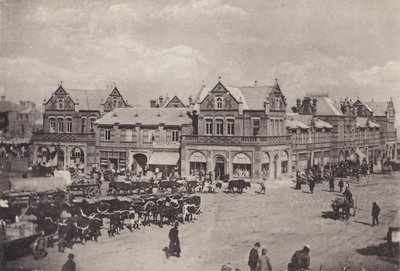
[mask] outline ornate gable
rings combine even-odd
[[[269,95],[270,109],[272,111],[286,111],[286,108],[287,104],[285,96],[283,94],[277,81],[277,79],[275,79],[276,81],[274,86],[273,86]]]
[[[364,103],[359,100],[357,100],[353,105],[355,115],[359,116],[360,117],[372,117],[373,115],[373,111]]]
[[[218,82],[216,86],[212,89],[201,103],[200,106],[201,110],[236,110],[240,107],[238,105],[239,103],[224,85],[220,82]]]
[[[45,110],[50,110],[69,111],[74,111],[75,109],[75,104],[69,95],[62,86],[63,85],[59,85],[58,89],[54,92],[50,98],[43,105],[45,106]]]
[[[176,96],[173,97],[173,98],[166,103],[164,107],[167,108],[186,108],[186,107],[180,99]]]
[[[127,105],[125,101],[119,91],[116,86],[114,88],[109,95],[104,103],[101,104],[104,106],[104,112],[108,112],[111,111],[116,108],[123,108],[127,107]]]

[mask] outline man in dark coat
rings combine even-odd
[[[341,178],[338,184],[338,185],[340,189],[340,193],[342,193],[343,188],[344,184],[342,179]]]
[[[373,220],[372,222],[372,226],[375,226],[375,221],[378,226],[379,224],[379,219],[378,217],[380,212],[380,208],[375,201],[374,203],[373,201],[372,208],[372,216]]]
[[[314,190],[315,185],[315,181],[313,177],[311,175],[309,178],[309,183],[310,193],[312,194]]]
[[[61,271],[74,271],[76,270],[76,266],[73,260],[74,258],[74,253],[73,255],[72,253],[68,255],[68,259],[62,267]]]
[[[254,246],[251,250],[249,256],[248,264],[250,268],[250,271],[256,271],[257,269],[258,262],[259,258],[258,250],[260,247],[260,243],[258,242],[256,242]]]
[[[297,190],[301,190],[301,178],[300,171],[297,171],[296,174],[296,185],[295,189]]]
[[[334,192],[334,178],[332,175],[329,180],[329,188],[330,192]]]
[[[307,245],[305,245],[302,250],[300,250],[296,251],[292,257],[291,262],[288,267],[288,271],[295,271],[308,270],[308,268],[310,264],[310,255],[309,257],[310,247]]]
[[[174,225],[174,227],[170,230],[169,235],[170,242],[169,245],[169,251],[171,254],[172,255],[179,257],[181,252],[180,243],[178,235],[179,234],[178,227],[179,223],[177,221]]]

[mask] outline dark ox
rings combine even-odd
[[[242,193],[244,188],[251,187],[251,186],[250,182],[247,182],[242,179],[238,179],[240,180],[233,180],[229,181],[228,186],[228,191],[234,193],[236,187],[236,192],[240,193],[240,194]]]

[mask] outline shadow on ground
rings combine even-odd
[[[400,264],[400,261],[399,256],[400,258],[399,249],[399,244],[393,244],[392,249],[386,242],[376,246],[369,246],[364,248],[356,249],[357,253],[364,256],[376,256],[381,260],[395,264]]]

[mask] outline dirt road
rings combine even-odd
[[[329,191],[327,183],[317,184],[314,194],[308,194],[308,187],[304,186],[302,191],[294,190],[290,181],[281,180],[267,184],[267,195],[260,195],[254,192],[260,188],[256,185],[241,195],[220,193],[202,195],[202,206],[203,212],[194,223],[181,225],[179,229],[182,249],[181,258],[172,257],[167,260],[162,249],[168,245],[168,232],[170,227],[151,226],[132,233],[126,230],[116,237],[110,238],[103,233],[98,243],[88,242],[84,245],[76,244],[72,252],[76,255],[75,259],[80,270],[220,270],[225,263],[248,271],[247,260],[249,251],[256,241],[261,242],[261,247],[267,248],[274,270],[284,270],[294,251],[300,249],[306,244],[311,245],[311,270],[330,270],[342,270],[340,266],[350,266],[353,271],[361,270],[362,265],[367,271],[386,270],[399,270],[399,260],[382,256],[377,247],[384,242],[389,223],[398,224],[400,181],[399,174],[392,175],[376,175],[361,180],[359,185],[351,182],[352,190],[360,208],[359,212],[348,221],[332,220],[329,215],[331,201],[340,193]],[[49,250],[49,256],[39,261],[33,260],[31,255],[9,262],[8,266],[38,267],[47,270],[59,270],[66,259],[68,252],[60,255],[55,248]],[[375,200],[381,208],[380,223],[379,227],[371,227],[371,205]]]

